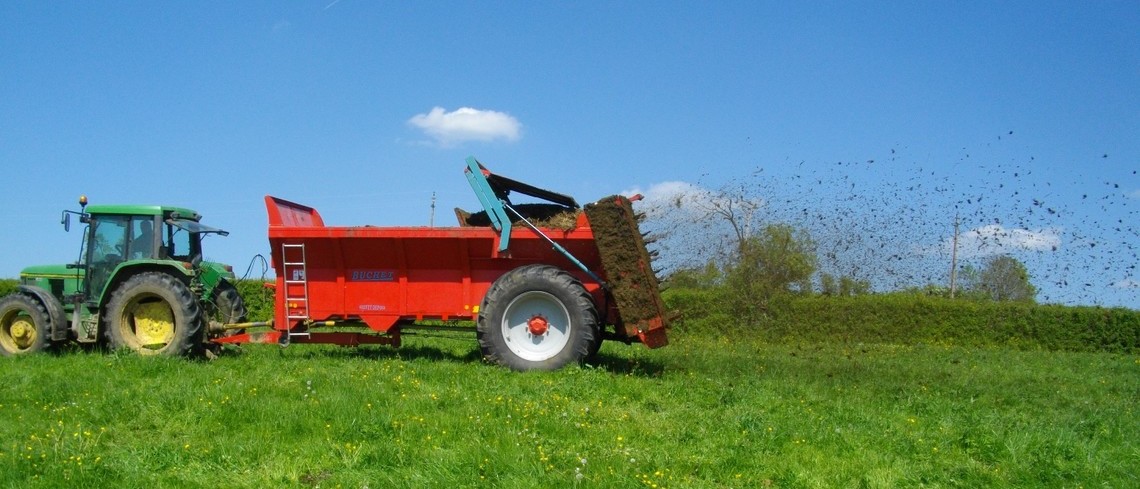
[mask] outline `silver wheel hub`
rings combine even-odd
[[[506,345],[516,356],[528,361],[544,361],[554,357],[564,350],[569,342],[571,329],[569,313],[561,301],[551,294],[540,291],[529,291],[517,296],[506,306],[501,326]]]

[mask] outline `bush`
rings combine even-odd
[[[260,280],[239,280],[235,285],[245,304],[247,311],[247,321],[267,321],[273,318],[274,310],[274,290],[264,286],[265,282]]]
[[[694,290],[672,289],[662,294],[668,306],[682,315],[675,325],[678,329],[715,332],[747,327],[774,340],[814,342],[919,343],[970,346],[1003,346],[1024,349],[1140,353],[1140,312],[1122,308],[1078,307],[1007,302],[981,302],[905,293],[842,297],[779,295],[769,300],[767,317],[748,324],[728,320],[731,316],[716,290]]]
[[[673,326],[690,331],[718,331],[730,316],[721,290],[717,288],[709,289],[694,289],[674,287],[666,290],[662,294],[663,298],[674,317]],[[706,321],[710,318],[715,318],[715,321]]]
[[[0,279],[0,297],[10,294],[16,290],[19,283],[17,279]]]

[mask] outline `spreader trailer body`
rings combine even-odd
[[[328,343],[345,345],[380,344],[399,346],[402,331],[418,328],[475,330],[485,359],[518,370],[549,370],[582,360],[596,353],[603,339],[642,343],[653,349],[667,344],[667,318],[650,260],[629,199],[615,195],[580,208],[573,198],[491,173],[472,157],[464,171],[484,210],[473,215],[456,208],[458,227],[326,226],[317,209],[271,196],[264,197],[269,221],[268,234],[275,274],[275,313],[270,330],[215,337],[217,343]],[[550,204],[511,204],[510,194],[522,192]]]

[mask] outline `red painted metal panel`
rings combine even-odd
[[[323,226],[323,221],[317,211],[313,208],[270,196],[266,196],[265,199],[270,225],[303,226]]]
[[[600,285],[528,228],[520,226],[512,231],[509,256],[500,256],[497,250],[498,235],[489,227],[421,227],[325,226],[318,211],[310,207],[269,196],[265,198],[269,220],[268,234],[277,283],[274,327],[282,332],[304,326],[309,321],[360,321],[376,332],[386,333],[402,322],[436,319],[449,320],[473,319],[490,285],[506,272],[528,264],[546,264],[562,268],[576,276],[587,289],[608,324],[620,324],[620,313]],[[542,230],[605,281],[606,276],[588,219],[580,214],[576,228],[570,230],[546,229]],[[664,326],[657,332],[619,331],[652,347],[665,344]],[[334,335],[323,337],[335,342],[348,337]]]
[[[491,228],[473,227],[436,228],[418,227],[326,227],[315,209],[272,197],[265,197],[270,221],[269,233],[278,290],[275,325],[279,330],[291,329],[305,321],[287,316],[303,312],[309,320],[363,320],[374,330],[385,332],[400,321],[431,319],[472,319],[490,284],[504,273],[523,265],[541,263],[559,266],[575,274],[595,297],[598,306],[605,304],[602,289],[530,229],[520,228],[513,231],[510,257],[497,257],[495,232]],[[598,254],[590,229],[585,225],[571,231],[547,230],[547,234],[597,273],[601,273]],[[298,261],[297,257],[286,257],[284,245],[303,245],[305,271],[300,275],[284,266]],[[307,295],[305,305],[287,298]],[[303,278],[303,282],[292,282],[292,278]]]

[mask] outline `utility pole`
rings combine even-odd
[[[431,208],[429,220],[429,227],[434,227],[434,217],[436,205],[436,194],[433,190],[431,201],[431,204],[430,208]]]
[[[952,300],[955,296],[956,291],[957,259],[958,240],[959,230],[959,217],[956,212],[954,224],[954,231],[952,243],[952,257],[950,275],[950,297]]]

